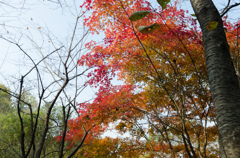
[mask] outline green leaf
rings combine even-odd
[[[216,21],[211,21],[206,25],[208,26],[206,26],[208,30],[212,31],[213,30],[218,26],[218,22]]]
[[[142,33],[151,33],[160,27],[161,26],[157,23],[154,23],[154,24],[147,26],[139,26],[138,30]]]
[[[191,14],[191,16],[196,17],[196,15],[195,14]]]
[[[171,1],[169,0],[157,0],[157,1],[161,6],[163,11],[166,7],[166,5]]]
[[[136,12],[135,12],[128,18],[132,21],[136,21],[143,18],[149,14],[151,12],[149,11],[138,11]]]

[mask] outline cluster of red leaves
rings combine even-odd
[[[115,86],[111,88],[111,91],[107,91],[101,87],[96,99],[91,103],[83,103],[79,104],[79,110],[80,116],[67,122],[69,129],[66,134],[66,138],[65,140],[72,144],[68,147],[71,147],[81,140],[84,136],[84,132],[83,127],[87,130],[91,130],[90,134],[86,137],[85,143],[89,143],[93,140],[97,138],[104,132],[107,127],[107,125],[113,121],[118,119],[123,116],[128,116],[132,115],[132,111],[129,109],[133,107],[132,101],[128,99],[130,98],[129,94],[132,95],[134,90],[134,86],[128,85],[122,86]],[[62,140],[62,135],[55,138],[58,142]]]
[[[79,6],[81,7],[80,8],[86,7],[84,8],[88,10],[92,9],[91,2],[92,4],[92,0],[85,0],[83,4]]]

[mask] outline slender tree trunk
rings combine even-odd
[[[238,80],[236,74],[231,57],[230,56],[229,48],[223,26],[223,22],[219,13],[212,1],[213,0],[190,0],[193,8],[201,27],[203,35],[203,41],[205,52],[206,62],[209,80],[216,116],[219,135],[220,157],[223,158],[240,158],[240,92]],[[217,28],[211,31],[206,28],[207,24],[211,21],[215,21],[219,22]]]

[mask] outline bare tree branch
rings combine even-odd
[[[236,3],[230,6],[226,9],[223,10],[225,10],[221,15],[222,18],[228,11],[231,11],[229,10],[240,5],[240,3]]]

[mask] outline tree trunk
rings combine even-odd
[[[203,41],[205,52],[206,62],[209,81],[211,91],[215,110],[217,122],[217,126],[219,134],[219,149],[221,158],[240,158],[240,92],[238,80],[236,74],[231,57],[230,56],[229,48],[223,26],[223,22],[219,13],[212,1],[213,0],[190,0],[193,8],[201,27],[203,35]],[[218,23],[217,28],[211,31],[206,28],[207,24],[211,21],[217,21]]]

